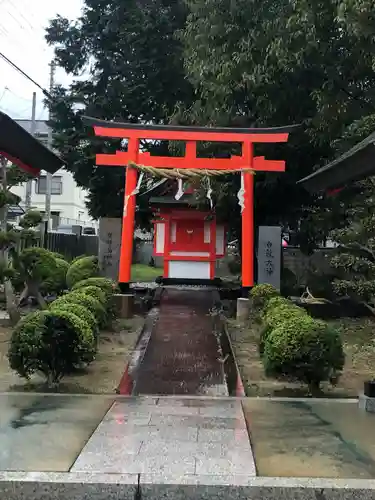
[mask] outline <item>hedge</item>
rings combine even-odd
[[[345,357],[339,332],[324,322],[310,317],[304,309],[299,307],[277,293],[274,288],[267,285],[259,285],[253,289],[251,296],[255,298],[262,323],[262,328],[259,340],[259,349],[266,375],[274,377],[285,377],[307,383],[312,393],[318,389],[322,381],[337,379],[344,365]]]
[[[94,286],[100,288],[107,296],[111,296],[119,291],[118,286],[115,282],[107,278],[101,277],[91,277],[93,278],[88,278],[80,281],[75,284],[72,288],[73,291],[88,286]]]
[[[37,372],[42,373],[45,377],[49,386],[55,386],[63,376],[69,373],[78,365],[92,362],[95,356],[95,340],[91,329],[85,321],[71,312],[56,307],[49,310],[32,313],[23,318],[15,327],[12,334],[8,355],[10,365],[20,376],[29,379],[31,375]]]
[[[99,287],[95,286],[87,286],[79,289],[79,293],[83,293],[92,297],[99,301],[105,308],[107,305],[107,299],[106,295]]]
[[[71,302],[82,305],[88,309],[94,316],[98,322],[99,327],[103,326],[106,322],[107,318],[105,309],[101,303],[96,299],[91,296],[77,290],[73,292],[68,293],[55,301],[56,302]]]
[[[312,394],[318,390],[321,382],[337,378],[343,367],[345,359],[341,340],[339,332],[322,321],[314,319],[306,315],[298,318],[291,318],[283,322],[268,335],[264,345],[263,362],[266,375],[276,377],[287,377],[301,381],[308,385]]]
[[[62,292],[66,289],[66,275],[69,268],[69,263],[61,258],[56,258],[55,260],[56,266],[53,273],[45,279],[43,281],[40,288],[42,294],[56,293],[58,294]]]
[[[98,321],[95,317],[93,313],[88,309],[82,305],[79,304],[72,301],[57,300],[52,302],[48,310],[66,310],[71,312],[77,316],[85,321],[90,327],[94,335],[97,336],[98,325]]]
[[[99,269],[98,258],[94,256],[86,256],[74,261],[70,266],[68,270],[66,279],[67,281],[68,288],[72,288],[75,284],[85,279],[92,277],[97,277],[99,274]]]
[[[271,285],[267,284],[261,284],[253,287],[250,293],[250,297],[252,302],[252,306],[257,309],[263,309],[269,300],[273,297],[278,297],[279,293],[277,289]]]

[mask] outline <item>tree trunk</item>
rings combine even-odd
[[[45,309],[47,308],[47,304],[39,290],[40,285],[38,282],[30,281],[32,282],[27,282],[25,290],[26,290],[26,294],[25,298],[32,296],[37,300],[37,302],[41,309]]]
[[[4,279],[4,290],[6,302],[6,309],[9,315],[11,324],[14,325],[20,320],[20,313],[13,289],[12,283],[8,279]],[[7,192],[7,161],[4,157],[0,156],[1,182],[1,190],[3,193]],[[8,208],[6,204],[2,207],[0,207],[0,230],[6,233],[7,231],[7,222]],[[2,248],[0,251],[0,257],[3,261],[6,268],[9,266],[9,254],[7,248]]]
[[[6,303],[6,309],[9,315],[11,325],[16,325],[21,317],[20,312],[11,282],[9,280],[5,280],[4,284],[4,288]]]
[[[308,386],[309,394],[314,397],[315,396],[319,396],[321,393],[320,382],[314,380],[308,382]]]

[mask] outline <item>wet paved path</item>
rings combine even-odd
[[[255,476],[255,466],[240,401],[166,398],[135,398],[124,402],[116,402],[90,439],[72,468],[72,472],[139,473],[168,477],[199,476]]]
[[[198,395],[227,396],[228,394],[218,341],[213,331],[213,322],[210,312],[214,302],[214,292],[210,290],[198,290],[190,291],[174,289],[165,289],[161,300],[159,317],[153,329],[149,343],[143,360],[140,366],[134,389],[134,394],[175,395]]]
[[[358,403],[341,400],[273,400],[249,398],[243,400],[243,406],[251,436],[253,450],[256,460],[258,476],[278,477],[358,478],[367,479],[375,478],[375,414],[367,413],[358,409]]]
[[[50,471],[67,472],[85,444],[114,401],[113,397],[28,394],[0,394],[0,470],[7,471]]]
[[[8,471],[82,473],[144,473],[151,482],[164,481],[173,485],[181,480],[188,484],[200,481],[203,485],[218,481],[224,484],[246,484],[255,473],[252,450],[255,458],[258,476],[360,479],[375,478],[375,415],[360,411],[357,402],[333,400],[283,400],[255,398],[233,399],[178,397],[135,397],[125,398],[113,396],[20,394],[4,393],[0,395],[0,470]],[[251,434],[252,452],[245,424],[246,419]]]

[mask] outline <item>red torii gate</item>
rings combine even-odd
[[[83,117],[84,122],[93,127],[96,136],[123,139],[128,139],[128,152],[118,151],[114,154],[96,154],[97,165],[106,166],[120,166],[127,168],[125,190],[125,203],[126,209],[123,215],[121,249],[119,271],[119,283],[129,284],[131,280],[131,272],[136,201],[132,193],[136,190],[138,173],[136,168],[128,165],[132,163],[161,168],[241,171],[244,178],[244,207],[242,213],[242,287],[251,288],[254,284],[254,225],[253,202],[254,180],[252,171],[264,171],[281,172],[285,171],[285,161],[267,160],[263,157],[253,157],[253,143],[278,143],[287,142],[290,132],[299,125],[270,128],[210,128],[185,126],[142,125],[107,121],[89,117]],[[168,157],[152,156],[148,153],[143,153],[139,151],[140,139],[186,141],[185,157]],[[233,156],[228,159],[206,158],[196,158],[197,141],[242,143],[242,156]]]

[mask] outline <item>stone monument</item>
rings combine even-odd
[[[121,244],[121,218],[101,218],[99,222],[99,264],[102,275],[115,281],[119,281],[118,280]]]
[[[281,227],[277,226],[259,226],[258,251],[258,277],[257,284],[269,284],[274,286],[275,288],[280,289],[281,271],[281,262],[282,240]]]

